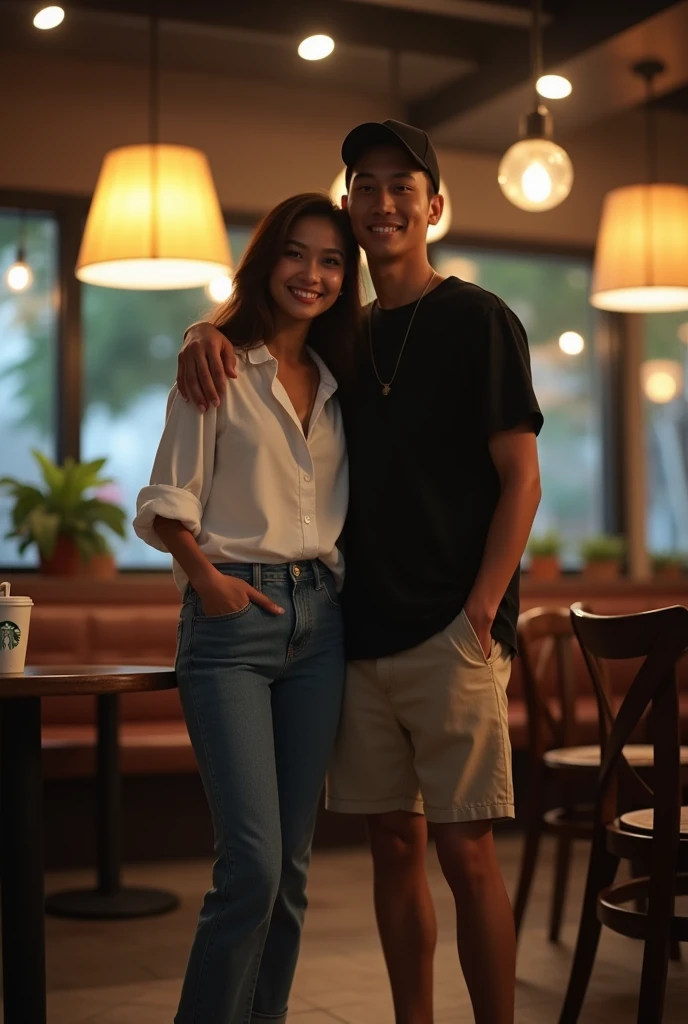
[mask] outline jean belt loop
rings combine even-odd
[[[311,561],[313,571],[315,586],[315,590],[320,590],[322,586],[319,564],[317,559]]]
[[[254,563],[252,567],[253,571],[253,585],[254,589],[260,591],[261,589],[261,567],[260,563]]]

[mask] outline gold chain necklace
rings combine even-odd
[[[374,372],[377,379],[382,388],[382,393],[384,397],[390,394],[392,384],[396,376],[404,349],[417,311],[421,302],[438,273],[433,270],[432,274],[415,306],[408,325],[401,347],[391,379],[387,382],[382,381],[379,375],[375,361],[373,349],[372,332],[372,319],[375,303],[373,306],[368,322],[369,345],[371,360]]]

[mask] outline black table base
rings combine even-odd
[[[83,919],[122,919],[156,915],[171,911],[179,905],[177,895],[163,890],[121,887],[120,879],[121,778],[119,767],[119,713],[118,696],[112,693],[97,696],[97,757],[96,790],[97,867],[98,885],[91,890],[78,890],[52,894],[45,901],[46,912],[59,917]]]
[[[174,894],[165,891],[146,888],[129,888],[121,887],[110,893],[101,893],[96,890],[75,890],[58,893],[48,897],[45,904],[47,912],[58,917],[99,920],[132,918],[158,915],[171,911],[179,905],[179,900]]]

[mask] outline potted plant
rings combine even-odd
[[[529,541],[527,550],[530,557],[529,566],[529,572],[533,578],[552,580],[558,578],[561,572],[560,556],[563,544],[560,534],[555,529],[538,536],[532,536]]]
[[[584,562],[585,575],[590,579],[605,580],[616,579],[620,574],[622,561],[626,547],[624,537],[609,535],[600,535],[586,539],[581,545],[580,552]]]
[[[674,580],[683,578],[686,559],[685,555],[678,552],[667,551],[655,553],[651,559],[653,574],[657,578]]]
[[[125,511],[117,505],[93,495],[92,491],[112,481],[99,475],[107,459],[79,463],[69,457],[60,466],[35,449],[33,454],[41,469],[44,487],[35,487],[10,477],[0,478],[0,487],[4,487],[15,501],[12,513],[12,529],[6,537],[18,539],[20,553],[34,543],[39,551],[41,572],[48,574],[74,574],[85,571],[92,575],[112,575],[115,570],[110,548],[100,529],[104,526],[119,536],[124,536]]]

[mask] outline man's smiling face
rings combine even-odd
[[[382,262],[396,260],[414,250],[425,249],[428,224],[438,222],[443,206],[442,197],[432,195],[432,187],[428,176],[402,147],[387,145],[371,148],[359,159],[354,167],[346,205],[349,212],[355,236],[370,258]]]

